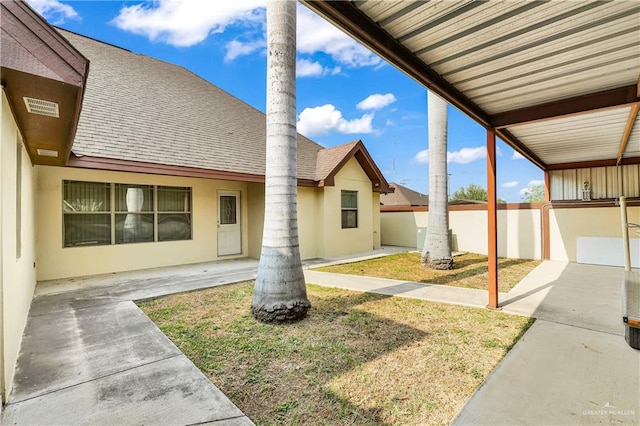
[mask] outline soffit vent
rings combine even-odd
[[[59,118],[59,108],[57,103],[45,100],[38,99],[29,97],[23,97],[27,109],[30,113],[52,117]]]

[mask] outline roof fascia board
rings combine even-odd
[[[39,58],[44,65],[53,70],[65,83],[84,88],[86,81],[86,69],[88,60],[26,3],[22,1],[2,1],[3,14],[10,13],[13,19],[3,19],[3,29],[14,38],[18,37],[23,47],[30,53]],[[45,55],[42,51],[42,46],[46,46],[49,52]],[[25,37],[25,30],[30,33],[32,37]],[[19,22],[23,26],[19,28],[15,24]]]
[[[245,173],[203,169],[190,167],[158,164],[116,159],[85,156],[80,157],[72,155],[67,164],[68,167],[101,170],[173,176],[210,179],[256,183],[264,183],[265,179],[264,175],[257,175]],[[307,179],[297,179],[297,186],[302,187],[318,187],[319,183],[315,181]]]
[[[393,192],[393,190],[390,186],[364,146],[361,140],[358,140],[351,150],[347,153],[331,172],[318,184],[319,187],[330,186],[335,186],[335,176],[345,165],[352,157],[356,159],[371,181],[374,192]]]
[[[618,165],[616,159],[599,160],[576,162],[550,164],[547,166],[547,170],[552,171],[558,170],[579,169],[584,168],[607,167],[619,165],[627,165],[640,164],[640,157],[631,157],[627,158],[622,158]]]
[[[600,110],[621,107],[640,102],[640,98],[638,95],[638,86],[635,84],[596,93],[584,95],[506,112],[495,114],[490,118],[491,123],[498,129],[522,125],[564,117],[592,112]]]

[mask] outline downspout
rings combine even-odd
[[[630,245],[629,238],[629,227],[627,213],[626,197],[624,196],[619,197],[620,205],[621,220],[622,230],[623,247],[624,259],[624,265],[626,273],[631,271]]]

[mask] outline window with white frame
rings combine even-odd
[[[343,229],[354,228],[358,227],[358,191],[341,190],[341,214],[342,216],[341,221]]]
[[[63,221],[64,247],[119,244],[142,242],[185,240],[192,239],[191,210],[191,188],[162,186],[72,181],[63,181]]]

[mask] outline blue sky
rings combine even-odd
[[[388,181],[402,184],[420,192],[428,193],[426,89],[329,24],[302,5],[298,3],[297,87],[298,131],[324,146],[330,147],[358,139],[362,140]],[[261,111],[265,111],[266,81],[265,0],[212,1],[206,0],[104,1],[27,0],[52,24],[68,30],[185,67]],[[472,182],[486,188],[486,132],[482,127],[454,108],[449,107],[448,144],[448,168],[451,175],[451,192]],[[542,182],[543,172],[499,140],[498,145],[498,196],[510,202],[518,202],[528,187]]]

